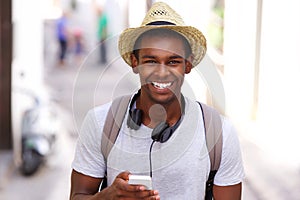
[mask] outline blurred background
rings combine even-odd
[[[1,0],[0,5],[0,174],[0,199],[6,200],[29,199],[69,199],[71,164],[74,154],[76,138],[84,116],[90,108],[107,102],[116,96],[134,91],[138,88],[138,77],[134,76],[118,54],[117,45],[119,34],[123,29],[140,25],[147,10],[155,0],[21,0]],[[300,37],[300,2],[296,0],[275,1],[267,0],[241,1],[235,0],[164,0],[182,16],[186,24],[199,28],[207,38],[208,46],[207,54],[203,61],[187,78],[183,91],[192,98],[212,105],[225,115],[231,118],[238,130],[246,174],[243,186],[243,200],[267,200],[300,199],[300,133],[298,125],[300,108],[300,59],[299,55]]]

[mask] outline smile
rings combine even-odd
[[[150,83],[156,88],[161,89],[169,88],[172,84],[172,82],[164,83],[154,82]]]

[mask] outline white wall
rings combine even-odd
[[[40,83],[42,78],[43,54],[43,1],[36,0],[26,1],[19,0],[15,0],[13,3],[13,19],[14,31],[13,42],[14,46],[13,63],[13,67],[20,68],[25,72],[28,79],[27,83],[35,85]]]
[[[250,118],[252,111],[254,83],[255,48],[256,42],[256,22],[257,6],[256,1],[248,1],[226,0],[224,26],[224,70],[226,103],[226,113],[232,117],[239,119],[246,119]]]
[[[300,1],[293,0],[281,1],[264,0],[263,5],[262,30],[261,47],[259,101],[258,120],[264,132],[265,137],[260,139],[263,145],[269,143],[268,151],[273,151],[277,158],[286,159],[292,164],[300,163],[300,159],[295,154],[300,148],[298,142],[300,138],[299,122],[300,104],[300,78],[300,58],[299,54],[300,40]]]
[[[257,39],[257,7],[261,1],[250,1],[226,0],[225,13],[224,55],[225,59],[225,91],[227,106],[227,113],[237,122],[241,125],[246,122],[252,122],[250,129],[242,134],[246,134],[261,148],[271,156],[274,160],[278,160],[290,165],[296,165],[300,163],[300,159],[292,152],[299,152],[300,148],[298,142],[300,138],[300,134],[298,123],[300,108],[300,81],[299,77],[300,73],[300,59],[299,55],[300,39],[300,15],[299,11],[300,6],[300,2],[295,0],[279,1],[264,0],[262,4],[261,27],[261,36],[259,46],[256,46]],[[254,115],[253,105],[254,101],[255,66],[256,60],[259,67],[258,74],[258,105],[256,115]],[[256,57],[256,49],[260,49],[258,57]],[[256,120],[252,121],[252,116],[256,116]]]
[[[29,1],[17,0],[13,0],[13,10],[12,14],[13,22],[13,50],[12,73],[12,99],[13,143],[15,162],[20,163],[21,141],[21,119],[22,113],[31,103],[25,98],[21,98],[25,94],[20,94],[19,90],[26,89],[31,89],[33,92],[42,85],[43,65],[43,23],[44,5],[45,1],[33,0]],[[23,73],[23,78],[19,75]]]

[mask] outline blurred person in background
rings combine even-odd
[[[81,27],[78,26],[73,29],[73,37],[72,41],[73,45],[72,44],[73,48],[75,59],[76,64],[80,64],[84,55],[85,50],[84,33]]]
[[[98,13],[97,30],[97,36],[100,47],[100,59],[99,57],[100,64],[106,64],[107,62],[107,47],[105,41],[107,39],[108,35],[108,29],[107,31],[108,21],[107,16],[102,6],[98,6],[97,15]]]
[[[174,200],[190,199],[197,200],[206,198],[206,182],[210,173],[211,164],[205,139],[205,125],[201,106],[195,101],[184,96],[181,91],[185,74],[189,74],[193,68],[198,65],[205,55],[206,51],[206,40],[203,34],[196,28],[185,25],[180,15],[162,1],[153,4],[143,20],[141,27],[125,29],[119,39],[119,52],[123,59],[140,78],[141,86],[137,92],[131,95],[129,102],[125,107],[126,113],[121,125],[118,137],[108,156],[102,150],[105,139],[104,127],[106,116],[110,114],[111,102],[95,108],[89,111],[84,121],[78,138],[75,155],[72,167],[70,200],[95,199],[167,199]],[[228,119],[217,115],[222,121],[222,155],[221,163],[213,182],[213,195],[215,200],[241,200],[241,189],[244,172],[239,143],[236,131]],[[130,174],[148,175],[150,171],[153,189],[148,189],[142,185],[129,185]],[[107,187],[99,191],[101,184],[106,178]],[[149,158],[153,146],[153,159]],[[154,167],[152,171],[151,159]]]
[[[56,34],[57,40],[59,44],[59,65],[62,66],[65,64],[66,55],[68,47],[69,35],[69,30],[68,17],[68,13],[65,11],[63,11],[61,17],[57,19],[56,26]]]

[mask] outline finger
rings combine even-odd
[[[125,172],[120,172],[122,173],[118,174],[116,178],[120,178],[127,181],[129,180],[129,175],[132,174],[128,171],[123,171]]]
[[[128,184],[128,181],[123,181],[125,180],[121,181],[121,179],[118,185],[119,189],[129,192],[135,192],[144,191],[146,190],[145,186],[141,185],[134,185]]]
[[[157,190],[148,190],[141,192],[142,194],[141,198],[142,196],[142,198],[155,199],[160,199],[159,194]]]
[[[123,190],[128,190],[125,188],[127,188],[130,172],[126,171],[125,171],[123,172],[122,172],[119,174],[117,176],[114,181],[113,185],[115,185],[118,189]]]
[[[128,184],[129,176],[131,173],[127,171],[124,171],[117,175],[113,184],[114,186],[120,190],[130,192],[144,191],[145,189],[145,187],[141,185],[132,185]]]
[[[136,191],[134,192],[124,191],[124,196],[129,197],[141,199],[160,199],[158,192],[159,191],[153,190],[144,190],[142,191]]]
[[[147,199],[152,200],[150,199],[155,200],[153,199],[159,200],[160,198],[159,194],[157,190],[144,190],[146,191],[142,191],[135,193],[135,197],[140,198]]]

